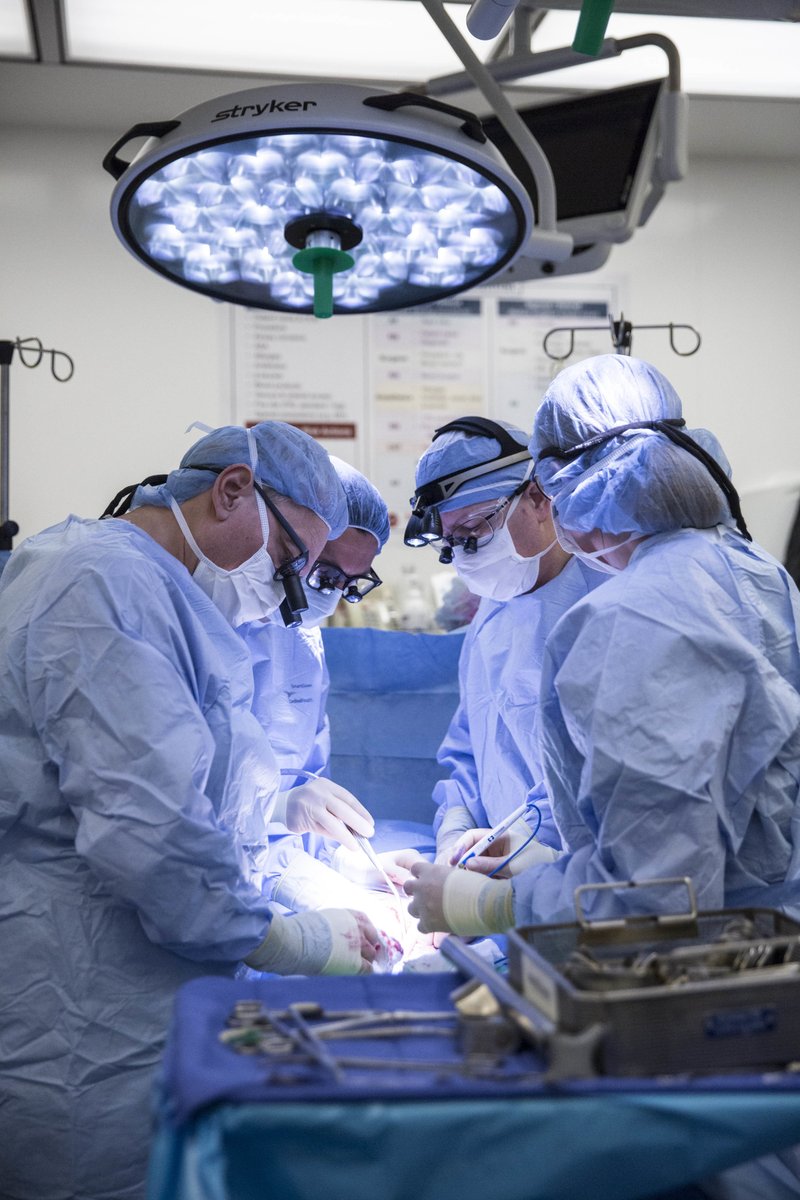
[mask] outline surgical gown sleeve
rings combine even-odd
[[[280,787],[283,792],[306,781],[306,772],[327,775],[330,755],[330,732],[326,709],[330,682],[320,630],[315,628],[281,626],[271,620],[250,623],[237,631],[245,646],[252,666],[253,678],[252,711],[269,741],[282,773]],[[328,861],[330,857],[321,838],[306,838],[293,834],[282,824],[272,823],[269,828],[269,849],[258,854],[257,867],[263,873],[262,884],[265,895],[292,908],[277,892],[291,865],[294,879],[306,864],[308,844],[314,845],[314,853]],[[309,878],[314,878],[314,866],[308,866]]]
[[[327,774],[330,755],[330,730],[326,710],[330,682],[319,628],[286,628],[270,620],[254,622],[237,630],[250,656],[253,676],[252,710],[268,738],[282,771],[288,772],[293,768]],[[287,788],[304,782],[305,776],[299,770],[297,776],[284,775],[282,787]]]
[[[54,771],[58,772],[60,791],[77,821],[75,848],[104,890],[135,909],[149,940],[192,960],[239,960],[264,937],[270,918],[266,900],[248,880],[239,836],[221,817],[205,790],[213,772],[218,793],[258,785],[258,764],[237,762],[233,743],[221,760],[210,725],[215,710],[230,708],[230,679],[210,668],[202,673],[173,608],[155,589],[146,607],[136,600],[142,585],[131,576],[112,580],[96,567],[86,573],[38,610],[30,624],[25,671],[33,718]]]
[[[726,898],[726,865],[735,857],[752,822],[754,801],[766,771],[776,773],[777,792],[797,795],[797,781],[779,765],[782,748],[797,740],[797,695],[760,656],[743,629],[719,619],[710,620],[694,599],[692,586],[666,600],[653,589],[628,603],[621,579],[608,584],[596,608],[591,596],[562,618],[548,643],[543,679],[543,755],[554,813],[567,854],[554,863],[533,867],[515,880],[515,917],[519,923],[575,919],[574,892],[577,885],[690,876],[700,909],[723,908]],[[676,888],[647,900],[642,893],[596,893],[590,915],[607,916],[647,908],[686,907],[686,890]],[[789,806],[771,831],[774,878],[782,880],[789,858]],[[750,751],[755,738],[758,758]]]
[[[437,807],[432,829],[437,833],[448,811],[457,808],[466,810],[464,825],[469,815],[473,827],[481,827],[490,824],[481,801],[478,774],[470,730],[468,704],[464,701],[467,694],[466,680],[469,668],[469,657],[473,650],[478,626],[476,621],[468,630],[459,656],[459,688],[461,698],[437,755],[437,761],[449,771],[449,777],[437,782],[433,791],[433,799]]]

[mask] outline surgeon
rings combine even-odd
[[[387,506],[377,489],[362,473],[333,455],[330,459],[345,493],[348,525],[342,534],[328,541],[303,582],[308,606],[302,613],[302,623],[288,628],[278,614],[239,628],[253,665],[254,685],[253,709],[277,757],[285,788],[329,770],[330,740],[326,703],[329,683],[320,626],[342,600],[355,605],[382,583],[372,564],[388,540],[390,530]],[[329,840],[311,838],[310,854],[299,836],[288,836],[285,827],[272,824],[269,851],[259,860],[266,877],[266,890],[274,900],[293,910],[354,903],[360,895],[339,868],[361,880],[367,860],[332,803],[325,824],[317,827]],[[281,795],[272,820],[283,818]],[[339,789],[352,804],[354,798],[344,789]],[[334,795],[338,785],[325,781]]]
[[[466,416],[440,429],[417,465],[413,515],[405,540],[430,541],[442,561],[452,562],[462,582],[482,600],[466,634],[459,662],[460,702],[437,758],[450,772],[434,789],[437,863],[450,866],[491,829],[528,801],[529,809],[493,847],[498,858],[472,861],[474,869],[494,870],[500,866],[500,854],[509,859],[508,869],[515,872],[529,862],[554,859],[561,848],[543,782],[539,720],[540,676],[546,639],[563,613],[605,579],[603,575],[570,556],[556,541],[549,502],[532,479],[533,462],[527,447],[527,435],[509,424]]]
[[[562,371],[547,391],[537,413],[531,445],[539,487],[550,498],[557,536],[563,547],[612,577],[566,612],[548,639],[542,677],[542,744],[546,782],[564,851],[558,861],[531,866],[511,881],[487,879],[464,871],[469,887],[433,880],[434,865],[414,866],[418,879],[405,884],[422,925],[471,935],[501,925],[574,920],[576,887],[589,885],[581,903],[588,917],[618,917],[641,911],[687,911],[685,885],[615,886],[689,877],[700,909],[763,905],[800,913],[798,799],[800,783],[800,597],[784,568],[750,539],[717,441],[705,431],[686,431],[679,396],[655,367],[632,358],[611,355],[592,358]]]
[[[149,1091],[175,989],[196,975],[233,974],[242,959],[257,970],[287,973],[370,971],[379,946],[376,930],[361,913],[334,911],[275,916],[253,874],[250,847],[263,838],[278,791],[278,766],[253,711],[250,662],[234,625],[302,602],[303,576],[348,524],[344,492],[326,453],[305,434],[279,421],[215,430],[192,447],[166,481],[137,491],[133,510],[118,519],[84,520],[73,516],[18,546],[0,581],[0,955],[2,965],[3,1136],[0,1140],[0,1192],[17,1200],[140,1200],[149,1135]],[[317,781],[294,788],[287,798],[287,823],[300,830],[323,826],[329,796]],[[372,820],[355,801],[346,823],[368,836]]]

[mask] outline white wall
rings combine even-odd
[[[99,164],[116,133],[0,127],[0,339],[34,334],[75,357],[75,377],[68,385],[55,384],[44,366],[30,372],[14,361],[11,372],[11,514],[26,536],[72,512],[96,515],[119,486],[173,465],[187,446],[184,428],[195,418],[222,423],[230,418],[226,308],[168,283],[139,265],[117,242],[107,213],[112,181]],[[697,356],[681,359],[670,352],[662,334],[635,335],[634,352],[664,369],[682,394],[689,422],[712,427],[728,450],[753,532],[774,553],[782,555],[800,483],[800,416],[797,363],[800,334],[800,222],[797,217],[800,176],[798,159],[705,158],[691,161],[689,179],[671,189],[647,225],[627,244],[616,249],[604,271],[584,278],[613,281],[626,317],[640,323],[687,322],[702,332],[703,346]]]
[[[15,134],[2,128],[0,136],[0,338],[40,335],[45,345],[69,351],[75,361],[75,376],[67,385],[54,383],[44,365],[33,371],[25,370],[14,357],[11,370],[11,514],[25,536],[71,512],[96,515],[118,488],[146,474],[169,469],[187,447],[183,429],[195,418],[224,420],[226,381],[222,378],[224,314],[222,307],[163,282],[140,266],[122,248],[111,227],[108,208],[113,182],[99,164],[114,137],[109,133],[76,134],[30,129]]]

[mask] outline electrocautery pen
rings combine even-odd
[[[503,834],[519,819],[525,814],[530,804],[526,801],[505,818],[465,853],[456,865],[460,868],[466,868],[466,864],[473,858],[480,856],[493,842]]]

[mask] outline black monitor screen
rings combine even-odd
[[[558,221],[625,210],[663,79],[584,96],[552,104],[520,109],[519,114],[541,146],[551,166],[555,179]],[[535,200],[537,187],[519,152],[496,117],[482,121],[487,135],[502,153]]]

